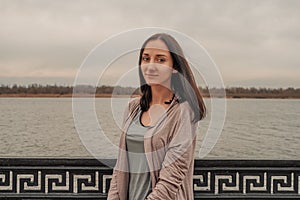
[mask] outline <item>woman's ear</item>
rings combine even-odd
[[[178,73],[178,71],[173,68],[172,71],[172,73]]]
[[[173,66],[172,71],[173,75],[174,73],[178,73],[179,72],[175,69],[176,67],[177,66]]]

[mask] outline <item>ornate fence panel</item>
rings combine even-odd
[[[300,161],[282,160],[258,160],[254,161],[248,160],[199,160],[195,162],[194,181],[194,189],[195,199],[216,199],[214,198],[223,199],[300,199]]]
[[[112,169],[95,159],[24,159],[2,158],[0,161],[0,198],[5,199],[106,199],[111,177]],[[195,199],[296,199],[300,199],[300,161],[268,160],[259,160],[255,161],[247,160],[195,160],[194,183],[194,193]],[[106,160],[105,163],[109,162],[114,164],[115,160]]]

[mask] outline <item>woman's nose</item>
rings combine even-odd
[[[152,72],[150,71],[155,71],[156,67],[155,68],[155,63],[148,63],[146,67],[146,70]]]

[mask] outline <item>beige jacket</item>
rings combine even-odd
[[[195,148],[197,123],[192,123],[193,113],[187,101],[179,104],[177,100],[173,101],[163,117],[157,122],[155,126],[147,131],[144,137],[144,147],[150,171],[152,187],[152,192],[148,195],[147,200],[193,200],[193,182],[194,152]],[[129,103],[124,115],[123,130],[120,138],[119,149],[119,153],[116,165],[114,169],[109,191],[108,196],[108,200],[127,200],[128,184],[129,178],[127,157],[125,135],[131,121],[137,113],[139,106],[139,98],[135,98]]]

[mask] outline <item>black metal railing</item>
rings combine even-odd
[[[0,198],[5,199],[89,199],[106,199],[111,177],[112,169],[102,163],[110,163],[110,167],[114,165],[115,160],[105,160],[105,162],[101,162],[95,159],[68,159],[32,158],[28,159],[18,158],[0,158]],[[194,193],[195,199],[296,199],[300,199],[300,161],[284,160],[195,160],[194,181]]]

